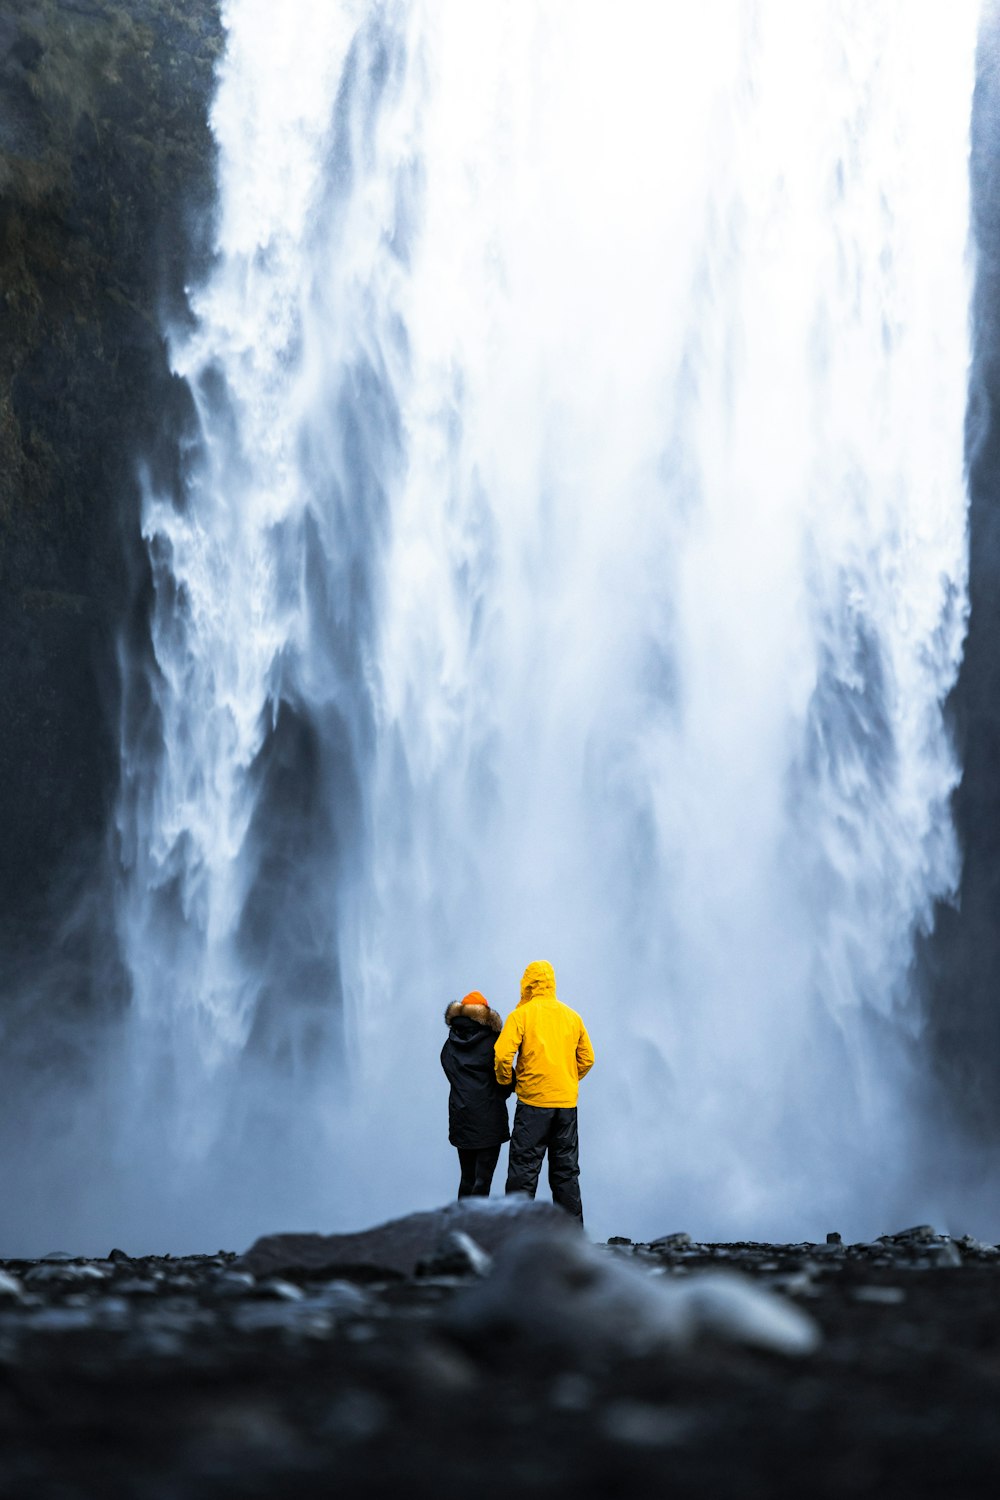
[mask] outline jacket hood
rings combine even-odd
[[[497,1034],[502,1030],[502,1021],[500,1015],[486,1004],[472,1006],[457,1001],[449,1004],[445,1012],[445,1020],[450,1027],[456,1020],[465,1019],[487,1028]]]
[[[529,964],[524,972],[521,982],[521,997],[519,1003],[523,1004],[535,999],[545,998],[556,999],[555,973],[552,964],[546,961],[537,961]]]

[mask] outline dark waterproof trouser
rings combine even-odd
[[[459,1199],[468,1196],[489,1196],[493,1176],[498,1160],[501,1147],[499,1143],[495,1146],[479,1150],[458,1149],[461,1173],[458,1194]]]
[[[579,1156],[577,1108],[546,1108],[533,1106],[517,1101],[511,1138],[506,1193],[524,1192],[534,1199],[543,1157],[548,1150],[548,1178],[553,1201],[582,1222],[583,1215],[579,1184]]]

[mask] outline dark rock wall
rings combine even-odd
[[[948,1097],[962,1122],[976,1133],[1000,1140],[1000,8],[992,6],[981,37],[973,112],[971,173],[975,275],[973,299],[973,349],[966,440],[970,498],[970,618],[963,663],[950,704],[963,775],[953,806],[964,857],[958,906],[939,908],[935,933],[925,953],[930,993],[931,1040]]]
[[[0,941],[38,944],[38,922],[54,909],[66,910],[97,868],[117,785],[117,637],[131,609],[141,619],[145,564],[138,536],[138,462],[170,465],[186,410],[184,388],[170,377],[162,334],[164,312],[183,314],[183,283],[207,252],[215,153],[207,119],[222,36],[216,0],[6,0],[0,16],[0,924]]]

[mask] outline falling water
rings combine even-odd
[[[289,1214],[297,1225],[342,1224],[447,1198],[454,1185],[438,1053],[445,1002],[475,986],[506,1012],[529,959],[552,959],[562,996],[586,1015],[599,1058],[580,1100],[585,1199],[594,1229],[804,1236],[832,1226],[875,1233],[893,1212],[924,1212],[935,1190],[919,1173],[920,1015],[911,976],[915,940],[958,877],[948,800],[958,774],[941,713],[960,658],[966,607],[962,438],[967,358],[968,137],[977,7],[912,7],[893,0],[718,0],[697,7],[549,0],[544,4],[227,0],[228,43],[212,120],[220,151],[217,259],[171,349],[197,415],[179,495],[147,488],[142,520],[155,586],[149,666],[126,655],[119,928],[134,991],[122,1077],[120,1166],[136,1195],[152,1173],[163,1224],[237,1240]]]

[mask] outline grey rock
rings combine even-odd
[[[256,1289],[256,1277],[246,1270],[225,1270],[212,1282],[212,1290],[217,1297],[238,1297],[245,1296]]]
[[[556,1206],[515,1196],[494,1199],[466,1199],[436,1210],[412,1214],[357,1233],[324,1236],[317,1234],[277,1234],[259,1238],[238,1263],[239,1269],[257,1276],[281,1275],[383,1277],[408,1277],[414,1275],[418,1265],[431,1259],[440,1243],[452,1232],[466,1233],[489,1256],[528,1230],[546,1228],[555,1233],[579,1234],[577,1223]]]
[[[14,1276],[0,1269],[0,1301],[19,1300],[23,1293],[22,1283]]]
[[[791,1355],[809,1354],[819,1345],[820,1335],[814,1320],[793,1304],[734,1273],[701,1272],[678,1279],[648,1274],[632,1262],[602,1253],[580,1237],[540,1232],[520,1237],[499,1255],[492,1277],[459,1293],[444,1314],[444,1321],[457,1337],[483,1343],[505,1334],[520,1338],[527,1345],[554,1345],[582,1358],[599,1351],[629,1355],[670,1350],[706,1338],[748,1344]]]
[[[460,1230],[450,1230],[428,1260],[419,1262],[415,1273],[422,1276],[452,1277],[485,1276],[492,1270],[493,1260],[468,1234]]]
[[[692,1243],[690,1235],[684,1232],[675,1232],[658,1238],[648,1243],[652,1250],[671,1251],[689,1249]]]
[[[1000,1252],[1000,1247],[985,1243],[969,1235],[964,1235],[956,1242],[962,1254],[968,1254],[990,1258],[996,1257]]]
[[[48,1307],[39,1310],[31,1315],[30,1327],[33,1332],[39,1331],[56,1333],[75,1332],[93,1327],[93,1311],[76,1308]]]
[[[342,1318],[357,1318],[369,1316],[373,1310],[372,1298],[354,1283],[342,1280],[334,1280],[317,1288],[311,1300]]]
[[[92,1315],[96,1324],[117,1327],[128,1321],[131,1314],[130,1304],[124,1297],[112,1295],[97,1299],[92,1306]]]
[[[263,1298],[269,1298],[289,1302],[298,1302],[303,1300],[305,1294],[302,1289],[295,1284],[279,1278],[270,1278],[256,1285],[256,1296]]]
[[[959,1268],[963,1264],[962,1255],[954,1244],[950,1240],[946,1240],[928,1247],[928,1251],[933,1267]]]
[[[923,1224],[883,1236],[881,1240],[896,1244],[908,1244],[929,1243],[940,1238],[934,1227],[927,1224]]]
[[[594,1404],[595,1396],[595,1388],[592,1381],[574,1372],[559,1374],[554,1382],[549,1395],[549,1402],[553,1409],[560,1411],[573,1412],[583,1411]]]
[[[107,1279],[106,1273],[92,1264],[69,1261],[50,1262],[46,1261],[35,1265],[25,1273],[25,1282],[34,1285],[48,1283],[67,1283],[102,1282]]]
[[[690,1414],[650,1403],[631,1400],[619,1400],[611,1403],[601,1416],[601,1426],[606,1437],[619,1444],[640,1447],[664,1447],[682,1442],[695,1431],[698,1421]]]
[[[334,1321],[329,1312],[307,1304],[285,1301],[256,1301],[242,1302],[233,1307],[232,1323],[240,1332],[249,1333],[268,1330],[283,1330],[294,1335],[325,1338],[333,1332]]]
[[[383,1400],[372,1392],[359,1389],[344,1392],[336,1397],[330,1408],[325,1426],[328,1431],[337,1438],[351,1442],[361,1442],[373,1438],[388,1426],[390,1414]]]

